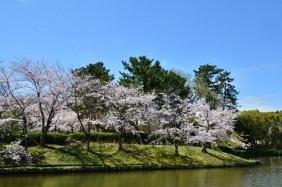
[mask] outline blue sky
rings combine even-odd
[[[0,0],[0,60],[5,61],[23,57],[38,59],[44,58],[52,62],[58,62],[70,68],[82,66],[91,62],[102,61],[107,65],[117,77],[119,71],[122,70],[121,60],[126,60],[130,56],[146,55],[151,58],[159,59],[166,68],[180,69],[185,72],[190,73],[200,65],[208,63],[217,65],[231,71],[240,94],[239,98],[242,109],[248,109],[275,110],[282,109],[282,0],[163,0],[47,0]]]

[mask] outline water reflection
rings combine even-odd
[[[229,187],[252,186],[271,186],[278,187],[282,186],[282,157],[274,157],[262,159],[263,163],[262,166],[247,168],[235,168],[213,169],[187,170],[156,171],[137,172],[115,173],[103,173],[81,174],[76,174],[57,176],[37,176],[15,177],[0,177],[0,187],[77,187],[155,187],[159,186],[164,187],[187,187],[191,186],[196,187],[206,187],[204,186],[215,187],[224,186]]]

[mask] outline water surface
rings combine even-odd
[[[264,163],[260,166],[245,168],[232,168],[210,169],[177,170],[161,171],[141,171],[131,172],[109,173],[72,174],[62,175],[45,175],[10,177],[4,176],[0,177],[0,187],[159,187],[206,187],[204,186],[213,187],[232,187],[251,186],[282,187],[282,157],[271,157],[259,159]]]

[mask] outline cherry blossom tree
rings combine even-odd
[[[52,124],[52,120],[58,112],[60,110],[65,106],[66,102],[70,95],[69,74],[63,70],[59,66],[51,65],[47,62],[43,60],[35,61],[28,59],[23,59],[17,62],[12,63],[11,67],[12,71],[16,74],[17,79],[21,81],[22,86],[24,90],[20,93],[26,97],[32,99],[32,102],[28,105],[30,117],[31,122],[36,124],[40,126],[42,134],[41,139],[41,145],[44,146],[46,137],[49,130]]]
[[[87,150],[90,150],[90,133],[92,128],[103,124],[102,118],[104,117],[108,107],[107,108],[106,99],[103,92],[101,92],[102,84],[99,80],[85,77],[77,76],[74,74],[72,78],[72,95],[68,103],[69,106],[76,115],[76,119],[80,125],[80,128],[85,135],[87,146]]]
[[[27,137],[28,127],[30,123],[31,110],[31,105],[35,104],[34,103],[34,100],[32,96],[29,92],[26,91],[26,86],[25,84],[12,69],[8,66],[5,67],[1,67],[0,70],[1,93],[0,97],[1,97],[0,101],[1,111],[1,116],[2,116],[3,111],[14,111],[17,115],[13,117],[17,117],[21,119],[21,121],[20,122],[23,134],[22,138],[25,143],[27,143],[26,139]],[[27,150],[27,144],[23,144],[25,145],[26,152]]]
[[[107,102],[107,106],[109,107],[107,114],[105,126],[106,128],[115,130],[118,135],[119,150],[123,149],[123,140],[126,133],[138,134],[138,127],[141,121],[146,122],[150,113],[150,109],[153,103],[154,95],[150,94],[146,94],[139,88],[129,88],[112,83],[108,83],[101,88],[101,92],[105,98]]]
[[[3,68],[1,66],[0,69],[0,118],[2,118],[3,114],[7,111],[9,110],[9,95],[6,88],[6,85],[1,75],[1,72]]]
[[[80,125],[75,112],[69,109],[70,108],[67,108],[60,110],[54,118],[53,120],[53,124],[51,128],[49,129],[52,131],[69,132],[73,133],[74,132],[76,131],[77,133],[80,129]]]
[[[220,139],[225,139],[229,138],[230,133],[233,132],[234,126],[234,121],[236,116],[236,112],[232,110],[230,110],[218,108],[214,110],[210,109],[210,106],[202,100],[198,100],[193,104],[191,108],[194,115],[195,125],[195,129],[194,133],[195,135],[186,140],[192,143],[201,143],[203,146],[202,152],[207,152],[207,146],[211,144],[216,144],[216,141]]]
[[[189,138],[191,131],[193,127],[189,120],[189,104],[188,99],[184,100],[183,100],[178,96],[173,94],[171,95],[160,94],[162,95],[158,95],[162,98],[157,100],[160,101],[161,99],[163,104],[160,109],[156,112],[159,117],[160,123],[160,128],[152,134],[156,135],[158,138],[152,142],[155,143],[163,143],[170,144],[174,145],[175,149],[175,156],[179,155],[178,147],[181,142],[184,142],[185,139]]]

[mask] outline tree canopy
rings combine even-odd
[[[178,95],[183,98],[187,97],[190,91],[190,87],[187,83],[187,79],[181,75],[176,72],[170,70],[166,70],[160,65],[160,61],[152,59],[147,58],[146,56],[142,56],[138,57],[130,57],[128,62],[126,61],[122,61],[124,68],[125,72],[120,72],[121,76],[119,83],[125,86],[142,86],[145,93],[149,93],[147,92],[163,93],[172,94],[173,93]]]
[[[209,103],[211,108],[215,108],[219,106],[223,108],[236,109],[238,105],[237,100],[237,96],[239,93],[236,89],[234,83],[234,78],[231,77],[231,72],[229,72],[221,68],[219,68],[215,65],[211,65],[207,64],[201,66],[196,70],[194,70],[195,76],[194,80],[195,86],[195,92],[198,97],[201,98],[205,99],[206,102]]]
[[[276,148],[281,148],[282,146],[282,112],[261,112],[257,110],[253,110],[249,111],[245,111],[240,114],[235,125],[235,130],[243,135],[246,139],[247,143],[251,144],[252,147],[261,146],[271,147]]]
[[[78,68],[73,71],[75,73],[79,76],[88,76],[93,78],[98,79],[101,81],[105,82],[109,82],[115,79],[113,74],[110,74],[110,70],[105,67],[103,62],[98,62],[96,63],[91,63],[83,67]]]

